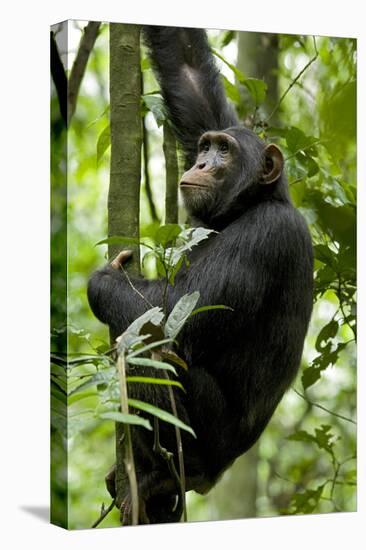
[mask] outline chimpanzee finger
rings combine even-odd
[[[129,259],[132,257],[132,251],[130,250],[122,250],[117,256],[110,264],[113,268],[118,269]]]

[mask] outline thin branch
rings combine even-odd
[[[51,74],[56,90],[58,98],[59,105],[61,116],[65,124],[67,124],[67,78],[64,66],[61,60],[57,45],[55,38],[54,32],[51,31],[50,36],[50,54]]]
[[[115,505],[115,499],[113,499],[111,503],[108,507],[109,508],[104,508],[104,503],[102,506],[100,515],[98,519],[92,524],[91,528],[95,528],[104,520],[107,515],[111,512]]]
[[[160,222],[156,210],[155,204],[153,199],[150,178],[150,174],[148,169],[149,151],[149,147],[148,134],[146,126],[146,116],[142,116],[142,126],[143,148],[144,172],[144,177],[145,189],[148,201],[151,217],[154,222]],[[144,93],[144,85],[143,72],[141,72],[141,95],[145,94]]]
[[[132,525],[137,525],[139,516],[139,506],[138,489],[135,465],[132,444],[132,440],[130,427],[128,423],[124,424],[125,444],[124,465],[128,476],[130,489],[132,512]],[[127,384],[125,366],[125,360],[124,353],[122,353],[118,356],[117,363],[117,369],[119,378],[120,398],[120,402],[121,412],[124,414],[129,414]]]
[[[97,38],[100,25],[100,22],[89,22],[85,28],[83,35],[80,41],[79,49],[71,70],[69,79],[68,98],[67,121],[69,125],[76,108],[77,99],[80,87],[85,71],[90,54]]]
[[[143,138],[143,148],[144,170],[144,179],[146,195],[148,200],[149,207],[152,220],[155,222],[161,223],[158,216],[152,194],[152,190],[151,186],[150,175],[148,167],[149,148],[148,137],[148,133],[146,128],[145,115],[142,120]]]
[[[351,423],[355,425],[357,425],[357,423],[353,420],[328,409],[321,405],[310,400],[303,394],[294,388],[292,388],[295,393],[300,397],[303,399],[310,405],[320,409],[334,416],[343,420]]]
[[[164,137],[163,144],[163,150],[165,159],[166,177],[165,215],[165,223],[178,223],[178,165],[176,147],[176,142],[172,128],[170,126],[169,122],[165,121],[163,127],[163,133]]]
[[[129,284],[134,292],[145,302],[149,309],[154,307],[146,298],[133,284],[127,272],[123,267],[122,265],[120,266]]]
[[[176,481],[178,489],[180,486],[180,479],[174,463],[174,454],[162,446],[160,440],[160,436],[159,419],[154,415],[154,435],[153,452],[160,455],[163,459],[167,462],[169,470],[173,478]]]
[[[185,495],[186,490],[184,465],[183,448],[181,434],[179,427],[175,426],[176,439],[177,445],[179,468],[180,490],[181,490],[180,499],[183,506],[183,521],[187,523],[187,513]],[[172,408],[172,412],[177,419],[179,419],[177,410],[176,403],[172,387],[168,385],[168,390]],[[169,379],[168,373],[164,372],[165,377]]]
[[[266,121],[268,124],[268,122],[279,108],[285,98],[289,92],[292,88],[306,71],[316,60],[317,59],[319,54],[317,49],[315,37],[313,35],[313,41],[315,52],[315,54],[309,61],[292,81],[280,98],[278,102],[271,113],[268,117]]]

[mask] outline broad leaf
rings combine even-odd
[[[124,245],[129,244],[139,244],[139,239],[137,238],[122,236],[112,236],[107,238],[106,238],[99,241],[95,244],[95,246],[102,245],[102,244],[113,245],[120,244]]]
[[[254,101],[256,106],[257,106],[263,103],[266,97],[267,85],[263,80],[252,78],[246,78],[243,83],[248,90]]]
[[[141,331],[144,325],[151,323],[157,326],[161,324],[164,317],[161,307],[155,307],[150,309],[143,314],[134,321],[131,324],[125,332],[116,339],[118,343],[117,349],[118,353],[122,353],[127,349],[134,343],[142,338],[146,339],[149,335],[140,336]]]
[[[114,376],[114,372],[111,368],[109,371],[105,371],[99,372],[93,375],[86,381],[71,391],[68,395],[69,397],[77,393],[85,390],[91,387],[96,386],[102,384],[107,384],[111,381]]]
[[[149,94],[147,95],[143,95],[142,98],[143,101],[148,110],[152,112],[156,121],[156,122],[159,127],[165,122],[166,118],[164,103],[162,97],[159,95],[153,95]]]
[[[313,490],[307,490],[302,493],[296,493],[292,499],[292,503],[294,507],[293,514],[301,513],[304,514],[308,514],[313,512],[318,504],[320,499],[322,495],[325,484],[321,484],[317,489]]]
[[[104,420],[111,420],[115,422],[119,422],[125,424],[137,425],[142,426],[149,430],[152,430],[152,426],[148,419],[142,417],[137,415],[131,414],[126,414],[118,412],[110,411],[112,412],[107,412],[99,414],[98,417]]]
[[[195,307],[199,299],[200,294],[197,290],[191,294],[187,294],[182,297],[177,303],[170,314],[166,322],[165,327],[165,335],[171,338],[175,338],[183,327],[185,323],[191,314]]]
[[[148,413],[162,420],[188,432],[194,437],[196,436],[192,428],[184,423],[173,415],[164,410],[145,402],[130,398],[128,401],[129,406],[133,407]]]
[[[244,84],[247,79],[246,78],[243,72],[242,72],[234,65],[228,62],[217,50],[213,49],[212,48],[212,53],[227,65],[233,72],[237,79],[240,83]]]
[[[127,378],[127,382],[132,383],[145,383],[158,385],[175,386],[185,391],[185,390],[181,383],[177,381],[163,378],[159,378],[140,376],[128,376]]]
[[[99,164],[100,161],[105,152],[108,148],[110,145],[111,141],[110,132],[110,128],[109,123],[104,129],[99,136],[97,143],[97,163]]]
[[[315,346],[317,350],[317,351],[321,352],[323,350],[324,346],[322,346],[322,343],[327,341],[335,337],[338,331],[339,326],[336,320],[332,319],[329,323],[322,328],[318,335]]]
[[[154,236],[154,240],[158,243],[165,247],[170,242],[174,240],[179,236],[182,231],[182,227],[177,224],[167,224],[160,226]]]
[[[219,310],[224,310],[235,311],[234,309],[228,306],[222,305],[212,305],[210,306],[203,306],[193,310],[191,314],[191,316],[193,316],[199,313],[206,312],[204,311]]]
[[[127,356],[127,361],[129,364],[150,367],[169,371],[177,375],[177,373],[174,367],[167,363],[160,361],[148,358],[143,358]]]
[[[167,338],[160,341],[154,342],[141,347],[139,347],[129,354],[126,358],[129,363],[131,358],[142,354],[152,349],[156,348],[161,347],[168,343],[170,343],[174,340],[171,338]]]

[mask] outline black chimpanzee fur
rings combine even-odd
[[[160,27],[146,27],[143,34],[167,105],[167,111],[186,156],[187,168],[195,164],[199,138],[207,131],[220,131],[217,140],[228,139],[233,151],[227,164],[222,164],[218,153],[213,150],[210,162],[221,166],[220,178],[214,174],[214,186],[203,190],[185,192],[186,203],[195,224],[212,228],[218,231],[192,251],[189,269],[180,272],[168,295],[169,311],[183,294],[199,290],[199,305],[222,304],[232,307],[233,311],[218,310],[194,315],[180,334],[178,352],[189,365],[189,370],[180,375],[187,392],[175,391],[179,416],[193,427],[198,440],[183,432],[184,458],[187,490],[206,492],[229,465],[256,442],[298,370],[312,307],[312,275],[313,261],[311,240],[304,219],[291,203],[286,179],[281,170],[277,178],[264,186],[261,182],[264,164],[265,144],[251,131],[239,125],[236,115],[226,101],[218,73],[203,30]],[[145,500],[147,517],[139,520],[154,522],[179,521],[181,507],[174,508],[175,495],[179,492],[163,460],[152,451],[153,436],[141,427],[133,430],[134,451],[141,499]],[[89,282],[88,295],[92,310],[101,321],[109,325],[113,334],[117,335],[146,310],[146,304],[133,290],[122,272],[108,265],[93,274]],[[133,284],[153,305],[161,305],[161,281],[134,279]],[[163,408],[172,409],[165,391],[139,386],[138,396],[153,401]],[[175,429],[160,421],[160,437],[163,445],[176,454]],[[196,173],[207,164],[198,160],[195,166]],[[203,145],[203,156],[211,145]]]

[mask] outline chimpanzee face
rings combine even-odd
[[[272,144],[265,146],[254,133],[242,128],[233,128],[226,131],[211,131],[203,133],[198,143],[198,154],[194,166],[184,173],[181,179],[180,184],[185,204],[190,214],[204,221],[209,221],[211,212],[230,211],[231,208],[235,208],[235,203],[240,194],[254,187],[260,187],[265,184],[275,184],[281,175],[283,166],[283,159],[282,154],[276,145]]]
[[[240,178],[242,167],[240,146],[236,138],[224,132],[218,132],[210,131],[203,134],[198,143],[198,153],[196,161],[193,167],[183,174],[180,182],[180,186],[187,209],[194,215],[199,215],[203,211],[209,211],[219,196],[226,193]]]

